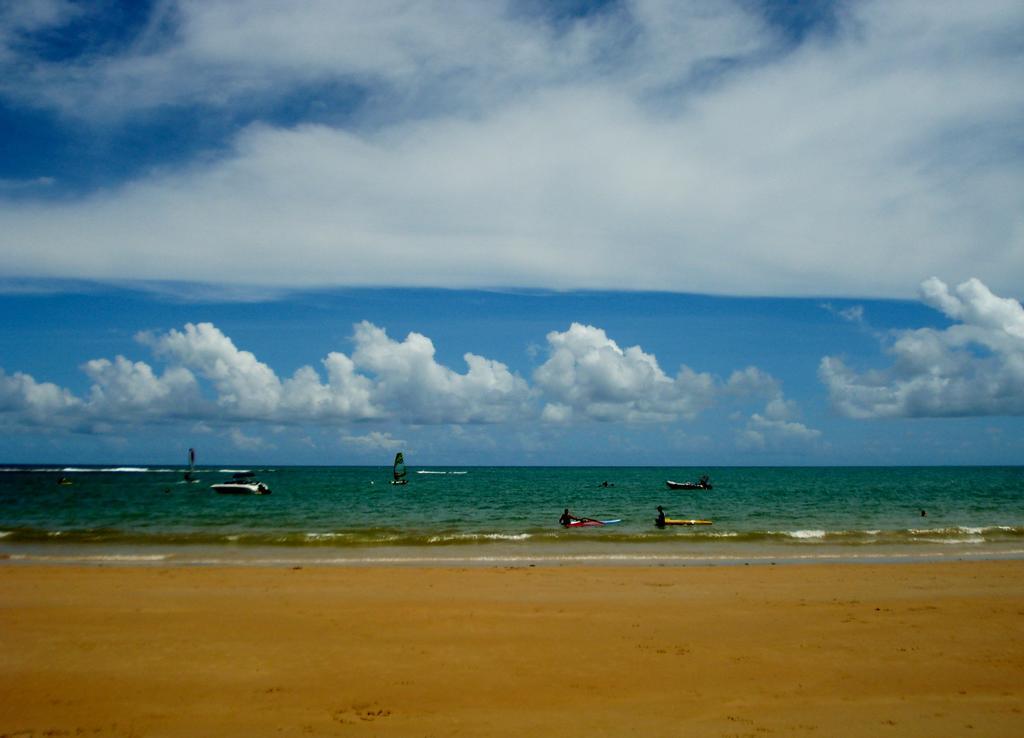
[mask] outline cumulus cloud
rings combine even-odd
[[[670,377],[663,372],[654,356],[635,346],[623,350],[599,328],[574,322],[566,332],[551,331],[547,336],[549,357],[534,373],[534,382],[549,400],[543,411],[544,419],[553,422],[565,422],[574,416],[601,421],[669,421],[681,416],[691,418],[714,402],[716,391],[714,379],[708,374],[698,373],[685,366],[681,366],[675,377]]]
[[[179,362],[181,366],[194,368],[214,383],[218,397],[217,404],[231,414],[243,417],[258,417],[265,416],[280,405],[282,390],[281,383],[271,368],[259,361],[251,352],[238,350],[230,339],[210,323],[186,324],[184,331],[172,330],[162,336],[155,337],[149,334],[140,334],[137,339],[151,346],[157,355]]]
[[[942,330],[927,328],[894,332],[886,350],[894,361],[890,367],[859,372],[838,357],[826,356],[821,361],[818,374],[829,390],[833,405],[841,414],[855,418],[903,417],[990,416],[1024,414],[1024,309],[1018,301],[996,296],[979,279],[970,279],[951,291],[942,281],[932,277],[921,285],[921,299],[944,314],[955,323]]]
[[[573,322],[567,330],[549,332],[544,360],[533,372],[532,384],[498,361],[471,353],[464,353],[465,371],[459,372],[438,362],[433,340],[413,331],[400,341],[390,337],[384,329],[364,320],[354,326],[352,353],[330,352],[318,368],[302,366],[286,379],[210,323],[187,324],[181,329],[140,333],[135,338],[166,365],[161,371],[147,363],[122,357],[93,359],[80,366],[92,384],[82,399],[53,383],[41,383],[24,373],[7,374],[0,370],[0,426],[7,428],[43,428],[108,433],[133,425],[190,422],[194,432],[221,432],[239,449],[258,449],[265,441],[245,429],[264,428],[278,433],[297,426],[346,427],[342,443],[367,450],[394,450],[406,443],[382,429],[357,434],[350,429],[365,422],[450,426],[449,432],[468,442],[494,443],[488,438],[461,430],[459,424],[515,424],[538,421],[554,426],[591,422],[645,423],[690,421],[718,402],[765,402],[764,410],[748,421],[748,436],[762,439],[812,437],[818,433],[795,422],[796,409],[775,378],[752,365],[734,372],[726,381],[681,365],[673,376],[662,370],[655,356],[636,346],[621,348],[603,329]]]
[[[190,419],[198,422],[225,425],[243,421],[282,424],[336,424],[372,420],[393,420],[413,424],[492,423],[516,420],[532,413],[533,394],[526,382],[501,363],[468,352],[464,357],[468,370],[463,374],[437,363],[431,339],[413,332],[400,342],[389,338],[384,330],[365,321],[355,327],[353,356],[332,351],[322,362],[327,382],[314,367],[302,366],[285,381],[250,351],[240,349],[213,323],[186,324],[183,330],[173,329],[162,334],[140,333],[136,338],[170,366],[160,375],[149,364],[120,357],[87,361],[81,368],[93,383],[85,400],[52,383],[40,383],[22,372],[9,375],[0,370],[0,415],[9,422],[37,425],[84,427],[91,423],[128,424],[145,421]],[[235,435],[239,448],[256,442]],[[387,437],[371,434],[368,439],[385,444]]]
[[[218,149],[222,155],[172,165],[81,197],[0,200],[0,243],[8,276],[208,280],[285,285],[391,284],[659,289],[757,295],[826,294],[903,297],[923,266],[939,274],[982,268],[986,283],[1008,291],[1024,276],[1024,225],[1017,196],[1024,184],[1014,133],[1024,99],[1020,43],[1024,12],[1015,0],[940,5],[896,0],[845,4],[830,32],[793,45],[758,13],[759,3],[622,0],[584,17],[555,19],[508,3],[302,2],[283,9],[270,2],[184,1],[159,4],[137,40],[111,53],[56,60],[31,55],[10,39],[66,22],[69,6],[55,2],[33,18],[8,10],[0,37],[0,94],[14,104],[124,125],[159,108],[248,112],[252,123]],[[284,126],[265,123],[295,109],[296,89],[334,112]]]
[[[821,431],[807,426],[795,419],[800,412],[795,402],[786,398],[780,382],[772,376],[753,366],[732,373],[725,386],[725,392],[733,397],[765,399],[765,406],[761,412],[751,414],[742,429],[737,432],[737,445],[743,450],[755,450],[789,448],[813,443],[821,437]]]
[[[188,417],[201,408],[202,402],[197,381],[190,371],[181,367],[170,368],[162,376],[158,376],[149,365],[143,362],[132,362],[122,356],[117,356],[113,362],[106,359],[91,360],[83,366],[83,370],[93,382],[87,403],[89,413],[107,420],[121,418],[136,420],[146,416],[165,417]]]
[[[408,445],[405,440],[393,438],[391,434],[386,432],[373,431],[362,436],[344,435],[341,439],[343,443],[357,447],[365,451],[375,451],[379,450],[388,451],[396,451]]]
[[[374,397],[376,402],[411,423],[450,423],[499,422],[525,416],[532,393],[525,381],[512,373],[504,364],[470,353],[463,354],[469,370],[463,375],[437,363],[432,340],[418,333],[410,333],[401,343],[389,338],[384,330],[364,321],[356,327],[355,339],[356,347],[352,359],[357,366],[375,376]]]
[[[1019,339],[1024,339],[1024,310],[1019,302],[1013,299],[996,297],[978,278],[969,279],[955,289],[955,294],[950,293],[948,287],[939,279],[932,277],[921,284],[921,296],[925,303],[943,312],[950,318],[980,329],[990,338],[997,337],[1004,333]]]
[[[792,404],[782,400],[776,400],[769,403],[763,414],[757,413],[752,414],[745,426],[737,435],[738,448],[750,450],[777,449],[791,447],[805,447],[819,440],[822,435],[821,431],[807,426],[795,420],[788,419],[793,410]]]
[[[726,390],[729,394],[739,397],[766,397],[772,399],[781,396],[781,388],[778,381],[770,375],[754,366],[749,366],[744,369],[735,371],[731,374],[726,384]]]
[[[29,375],[19,372],[9,375],[0,367],[0,420],[4,425],[38,427],[60,427],[74,421],[84,404],[69,391],[49,382],[38,382]]]
[[[322,361],[328,380],[326,384],[320,382],[320,375],[311,367],[301,367],[282,387],[282,405],[289,414],[299,418],[373,419],[384,415],[383,410],[377,407],[372,396],[373,388],[371,380],[359,374],[353,361],[347,356],[338,352],[332,352]]]
[[[672,378],[661,369],[655,357],[636,346],[623,349],[600,328],[573,323],[567,331],[548,333],[548,358],[534,373],[534,382],[546,401],[540,415],[543,422],[563,425],[582,420],[633,422],[669,422],[693,419],[703,411],[721,402],[745,403],[765,401],[763,410],[750,416],[737,434],[737,445],[741,450],[788,449],[807,446],[821,438],[822,432],[797,421],[798,408],[795,402],[785,397],[781,384],[776,378],[755,366],[734,371],[725,382],[707,373],[698,373],[684,364]]]

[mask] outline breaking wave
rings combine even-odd
[[[162,531],[114,528],[49,528],[13,527],[0,531],[0,537],[6,545],[22,543],[99,544],[276,546],[339,548],[393,546],[429,547],[484,546],[495,544],[536,544],[555,543],[569,546],[599,542],[604,544],[689,545],[735,546],[742,544],[758,544],[775,547],[802,548],[820,546],[863,547],[880,546],[914,546],[964,544],[994,544],[1024,541],[1024,527],[998,525],[985,527],[963,526],[929,529],[917,528],[901,530],[837,530],[801,529],[789,531],[698,530],[694,529],[625,531],[612,527],[568,530],[545,528],[534,528],[520,531],[404,530],[384,528],[314,531],[256,531],[239,529]]]

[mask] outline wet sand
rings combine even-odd
[[[643,568],[191,568],[0,566],[0,736],[259,736],[263,735],[412,736],[789,736],[1024,736],[1024,561],[978,561],[950,563]]]

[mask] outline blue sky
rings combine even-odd
[[[1024,189],[1020,121],[1024,119],[1024,11],[1017,2],[664,2],[460,3],[67,2],[38,0],[0,9],[0,462],[175,461],[192,445],[210,462],[377,463],[402,447],[411,463],[820,464],[1020,463],[1024,407]]]

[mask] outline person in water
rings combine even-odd
[[[656,526],[661,527],[665,527],[665,514],[661,505],[657,506],[658,515],[655,521]]]
[[[564,527],[568,527],[572,522],[577,520],[577,518],[571,515],[567,507],[560,518],[559,523]]]

